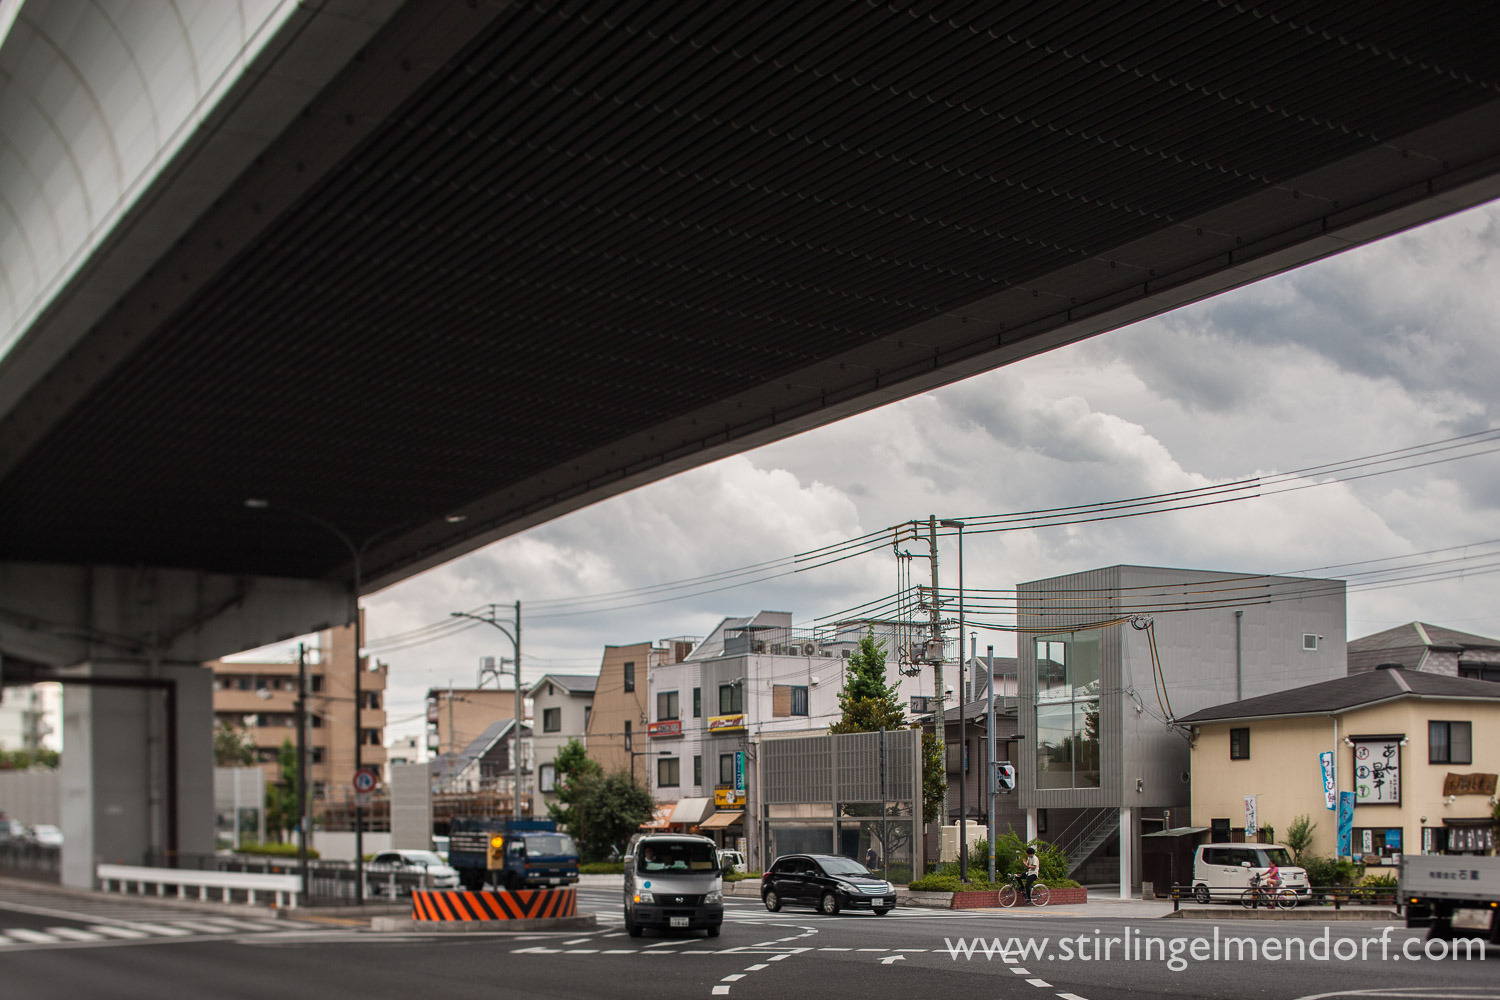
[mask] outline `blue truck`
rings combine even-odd
[[[557,829],[556,821],[549,820],[514,820],[507,818],[455,818],[450,822],[449,843],[449,865],[458,871],[463,887],[472,891],[483,889],[486,883],[510,890],[574,885],[578,879],[578,851],[571,837]]]

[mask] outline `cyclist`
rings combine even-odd
[[[1031,891],[1039,877],[1039,860],[1035,846],[1027,846],[1024,863],[1025,869],[1022,878],[1024,898],[1029,900]]]
[[[1264,874],[1261,884],[1263,889],[1269,894],[1274,894],[1275,890],[1281,886],[1281,879],[1279,867],[1273,858],[1270,866]]]

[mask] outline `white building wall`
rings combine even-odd
[[[558,753],[572,738],[587,745],[586,733],[587,711],[593,700],[592,692],[571,692],[561,684],[544,680],[532,690],[533,715],[532,726],[534,734],[532,757],[536,766],[537,781],[533,796],[533,816],[547,817],[547,805],[558,801],[554,793],[541,791],[542,768],[554,764]],[[554,708],[560,711],[559,729],[553,733],[545,730],[546,711]]]

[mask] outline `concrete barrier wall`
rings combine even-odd
[[[61,825],[60,792],[60,777],[57,771],[36,770],[0,772],[0,813],[29,826],[41,824]]]

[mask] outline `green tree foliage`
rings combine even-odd
[[[56,751],[43,748],[32,750],[21,749],[15,750],[0,750],[0,770],[28,770],[34,768],[54,770],[60,765],[60,754]]]
[[[275,831],[278,840],[284,840],[287,832],[294,829],[298,821],[297,793],[298,765],[296,750],[289,738],[283,742],[278,754],[280,774],[278,780],[266,788],[266,823],[268,833]]]
[[[221,722],[214,729],[214,758],[216,767],[246,767],[254,764],[256,747],[252,737],[246,730]]]
[[[947,785],[944,754],[946,749],[935,733],[924,732],[922,736],[922,749],[923,819],[924,823],[931,823],[937,820],[940,816]]]
[[[829,728],[831,733],[873,732],[882,728],[891,729],[904,728],[906,724],[905,714],[898,699],[896,685],[887,682],[885,642],[875,640],[872,627],[860,640],[857,648],[847,663],[844,686],[838,697],[843,716]]]
[[[559,749],[555,758],[557,803],[549,805],[549,814],[564,830],[574,831],[577,804],[586,779],[600,776],[602,772],[598,763],[588,756],[584,745],[573,737]]]
[[[623,851],[631,835],[654,816],[655,803],[650,791],[622,772],[602,774],[595,765],[593,771],[576,776],[571,783],[575,794],[571,806],[569,830],[579,844],[583,861],[601,861]]]

